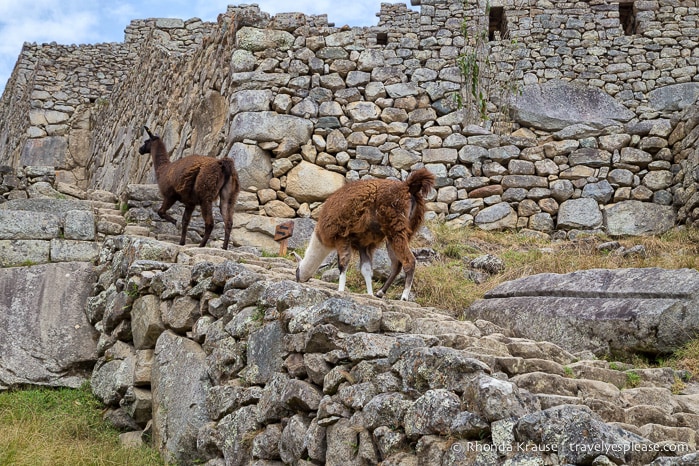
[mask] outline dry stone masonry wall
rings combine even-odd
[[[235,465],[260,464],[452,465],[463,464],[689,464],[696,459],[696,432],[699,427],[699,401],[692,384],[684,385],[685,373],[668,369],[634,369],[622,363],[588,359],[589,352],[573,354],[556,344],[511,337],[507,331],[487,321],[458,321],[437,310],[406,303],[335,292],[335,285],[313,280],[308,285],[294,282],[294,263],[282,258],[263,258],[253,251],[182,247],[145,238],[116,236],[105,241],[100,256],[96,293],[87,306],[88,319],[99,330],[98,359],[90,382],[96,395],[110,407],[107,414],[133,442],[150,433],[166,460],[180,464]]]
[[[133,21],[126,31],[125,43],[75,47],[63,52],[60,45],[26,46],[4,95],[0,110],[9,115],[10,103],[26,107],[0,124],[2,157],[7,165],[55,165],[60,180],[125,196],[129,184],[154,182],[149,159],[136,154],[145,123],[163,136],[175,159],[192,153],[234,157],[241,172],[247,211],[271,217],[314,217],[324,198],[344,182],[369,176],[404,178],[410,170],[425,165],[438,176],[438,187],[431,195],[428,215],[459,225],[475,224],[486,229],[518,228],[541,234],[604,230],[613,234],[661,233],[676,222],[695,222],[694,206],[685,206],[695,192],[694,181],[696,138],[685,142],[677,126],[694,126],[690,111],[699,93],[697,33],[698,9],[695,1],[676,2],[637,0],[629,11],[615,2],[505,2],[492,5],[501,12],[509,39],[489,43],[501,80],[518,82],[522,92],[514,107],[515,122],[509,133],[493,132],[464,121],[464,112],[455,107],[453,96],[464,84],[455,62],[467,43],[460,26],[484,14],[456,0],[413,1],[421,11],[414,11],[401,4],[382,4],[377,26],[362,28],[334,27],[325,17],[288,13],[271,16],[254,5],[229,8],[215,23],[158,19]],[[83,70],[87,81],[76,89],[67,68]],[[107,65],[102,70],[92,52],[98,46]],[[633,216],[649,219],[640,226],[628,221]]]

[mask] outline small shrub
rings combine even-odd
[[[636,388],[640,383],[641,379],[640,375],[636,372],[632,370],[630,370],[626,372],[627,379],[626,384],[627,389],[628,388]]]

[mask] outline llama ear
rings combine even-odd
[[[143,127],[146,132],[150,138],[150,139],[154,139],[157,137],[153,135],[147,126],[144,125]]]
[[[302,260],[301,256],[294,251],[291,252],[297,262],[301,262]]]

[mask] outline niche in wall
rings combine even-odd
[[[494,6],[489,8],[489,40],[491,41],[500,40],[505,37],[507,30],[507,23],[505,13],[503,7],[496,7]]]
[[[619,2],[619,19],[625,35],[633,35],[637,33],[637,24],[634,10],[634,6],[633,2]]]

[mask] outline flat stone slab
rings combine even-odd
[[[599,89],[559,80],[552,80],[542,84],[533,84],[524,86],[521,95],[516,98],[513,107],[515,121],[526,127],[534,127],[550,131],[558,131],[570,125],[582,123],[595,128],[600,128],[617,125],[621,122],[625,122],[633,119],[634,113],[606,93]]]
[[[669,270],[657,268],[635,268],[631,269],[593,269],[564,274],[540,274],[504,283],[490,291],[481,299],[465,310],[463,316],[470,320],[483,319],[512,330],[520,337],[553,342],[572,352],[588,350],[600,355],[618,352],[661,354],[672,352],[696,336],[699,329],[699,272],[692,269]]]
[[[70,211],[77,210],[86,210],[90,211],[93,209],[91,201],[64,199],[32,198],[30,199],[16,199],[10,200],[4,203],[0,204],[0,210],[30,211],[35,212],[46,212],[53,213],[57,215],[64,214]]]

